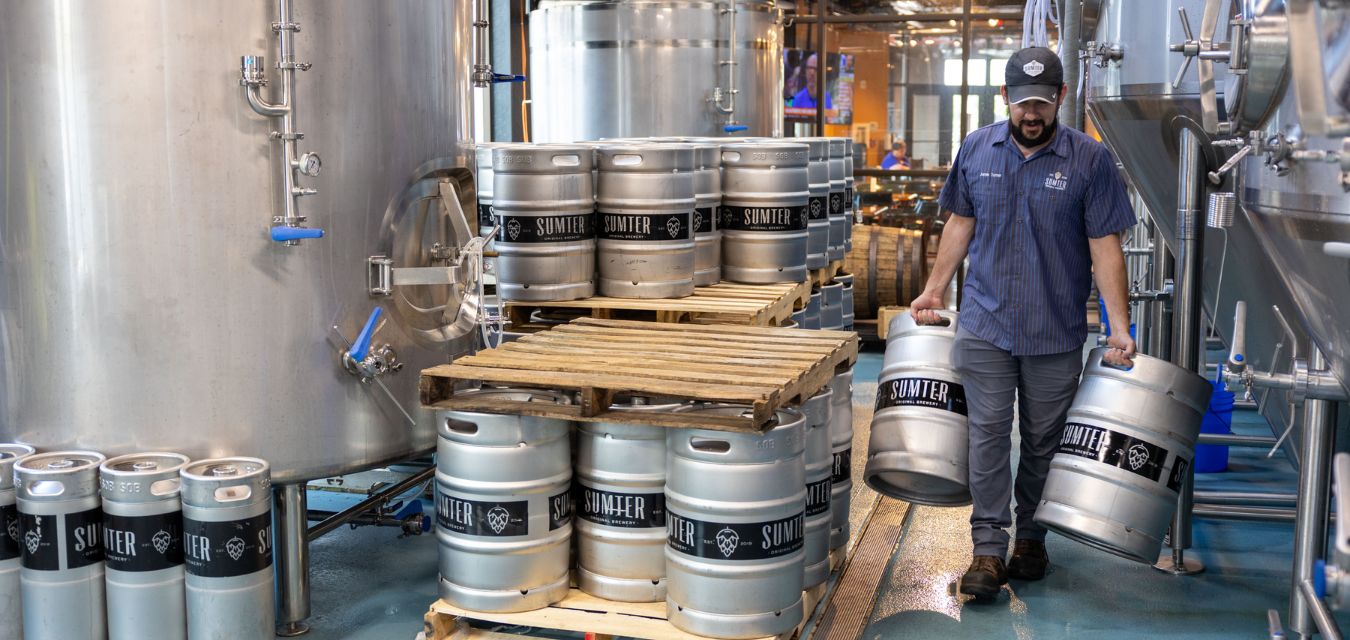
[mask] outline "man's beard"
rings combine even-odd
[[[1022,133],[1021,128],[1013,124],[1010,118],[1008,125],[1011,134],[1018,143],[1022,146],[1028,148],[1036,147],[1047,142],[1052,139],[1056,131],[1058,123],[1056,120],[1043,124],[1041,134],[1034,138],[1028,137]]]

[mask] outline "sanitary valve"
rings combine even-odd
[[[361,377],[363,382],[368,382],[383,374],[400,371],[404,365],[397,361],[397,357],[390,344],[372,348],[372,340],[382,313],[382,308],[377,306],[372,312],[349,350],[343,356],[344,367],[350,372]]]

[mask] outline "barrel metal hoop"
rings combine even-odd
[[[877,289],[878,275],[877,271],[878,245],[878,227],[871,227],[869,231],[868,271],[869,285],[867,289],[867,296],[869,307],[874,314],[878,313],[879,307],[879,297]]]

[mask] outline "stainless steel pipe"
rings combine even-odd
[[[1302,462],[1300,466],[1294,538],[1294,557],[1291,600],[1288,622],[1291,631],[1308,637],[1316,631],[1308,604],[1299,594],[1301,585],[1312,578],[1314,562],[1321,556],[1326,546],[1328,519],[1330,504],[1330,470],[1334,449],[1335,427],[1335,406],[1328,400],[1307,400],[1304,405],[1302,432]],[[1326,369],[1327,363],[1320,350],[1314,348],[1310,362],[1311,371],[1320,371]]]
[[[309,631],[309,625],[305,622],[311,613],[310,599],[307,500],[306,486],[303,482],[276,486],[273,492],[274,542],[274,553],[277,590],[276,634],[287,638],[302,635]]]

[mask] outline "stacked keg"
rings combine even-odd
[[[600,295],[629,298],[676,298],[692,295],[694,291],[695,239],[692,224],[696,201],[694,173],[695,151],[689,144],[657,144],[605,146],[596,151],[599,180],[597,192],[597,248],[599,288]]]
[[[186,456],[174,453],[147,453],[121,456],[105,461],[100,470],[100,489],[103,513],[108,633],[110,638],[185,638],[187,633],[184,556],[180,473],[190,460]]]
[[[847,197],[846,192],[846,159],[849,155],[849,140],[844,138],[828,138],[828,151],[829,209],[828,213],[829,229],[829,241],[827,254],[829,261],[842,261],[845,257],[846,235],[851,224],[846,215],[845,201]]]
[[[804,529],[805,556],[804,561],[804,585],[807,589],[827,581],[830,571],[830,531],[833,520],[832,507],[832,481],[833,457],[831,449],[831,416],[833,401],[833,391],[827,386],[802,404],[802,413],[806,421],[805,472],[807,494]]]
[[[491,612],[516,612],[540,608],[564,599],[569,588],[569,549],[572,536],[570,422],[556,419],[450,411],[437,414],[438,442],[435,480],[436,532],[439,546],[440,596],[449,603],[467,609]],[[531,390],[485,389],[463,393],[466,397],[496,398],[552,404],[571,404],[567,395]]]
[[[829,138],[800,138],[801,142],[807,145],[809,150],[808,173],[808,188],[809,194],[807,218],[807,228],[808,234],[806,267],[811,270],[822,269],[828,266],[829,260],[827,253],[830,239],[830,221],[828,216],[830,204]]]
[[[20,593],[22,602],[23,636],[31,640],[46,638],[93,639],[106,637],[104,557],[102,543],[102,515],[99,497],[98,470],[105,457],[95,452],[73,451],[30,455],[17,461],[13,467],[21,548]]]
[[[723,194],[720,225],[723,235],[723,277],[730,281],[750,283],[801,282],[807,279],[809,180],[809,146],[783,142],[757,142],[722,146]]]
[[[854,434],[852,405],[853,391],[852,387],[853,369],[836,373],[829,385],[831,391],[830,438],[832,457],[831,484],[831,521],[830,545],[832,550],[844,547],[851,537],[849,518],[851,506],[852,476],[851,453]]]
[[[753,638],[789,632],[803,619],[805,490],[804,440],[805,420],[800,412],[785,409],[778,411],[763,434],[689,429],[671,430],[668,436],[669,458],[666,487],[668,620],[680,630],[715,638]],[[742,415],[749,407],[701,404],[682,407],[679,411],[717,416]]]
[[[522,301],[563,301],[589,297],[595,295],[596,243],[593,156],[592,148],[582,145],[506,145],[492,150],[493,170],[492,208],[501,232],[495,242],[497,250],[498,292],[503,299]]]
[[[1118,367],[1104,361],[1106,346],[1091,351],[1057,451],[1052,459],[1035,522],[1084,544],[1139,562],[1152,564],[1157,560],[1164,535],[1175,510],[1179,491],[1193,458],[1194,447],[1213,387],[1204,378],[1165,361],[1137,353],[1130,368]]]
[[[864,478],[869,487],[884,495],[919,504],[941,506],[969,505],[971,498],[968,485],[969,431],[964,387],[951,359],[957,326],[957,314],[944,310],[938,312],[944,323],[939,325],[918,325],[909,312],[896,316],[890,324],[874,414]]]
[[[696,244],[695,269],[695,286],[708,286],[716,284],[721,280],[721,252],[722,236],[718,226],[718,212],[722,202],[721,169],[721,151],[719,145],[699,142],[694,145],[695,157],[695,177],[696,205],[693,222]]]
[[[34,453],[34,449],[28,445],[10,444],[0,444],[0,638],[19,638],[22,625],[22,613],[20,593],[20,561],[23,544],[20,534],[20,519],[17,511],[13,469],[16,462]]]
[[[612,421],[579,424],[575,465],[576,479],[577,585],[583,591],[605,599],[629,602],[664,602],[666,598],[666,569],[665,565],[666,523],[665,495],[667,454],[667,428]],[[680,405],[651,401],[645,397],[620,398],[611,408],[623,412],[671,412]]]
[[[844,231],[845,243],[845,253],[852,250],[852,242],[853,226],[856,221],[854,194],[855,181],[854,170],[854,141],[850,138],[844,138],[847,150],[844,160],[845,191],[844,206],[844,211],[846,222]]]

